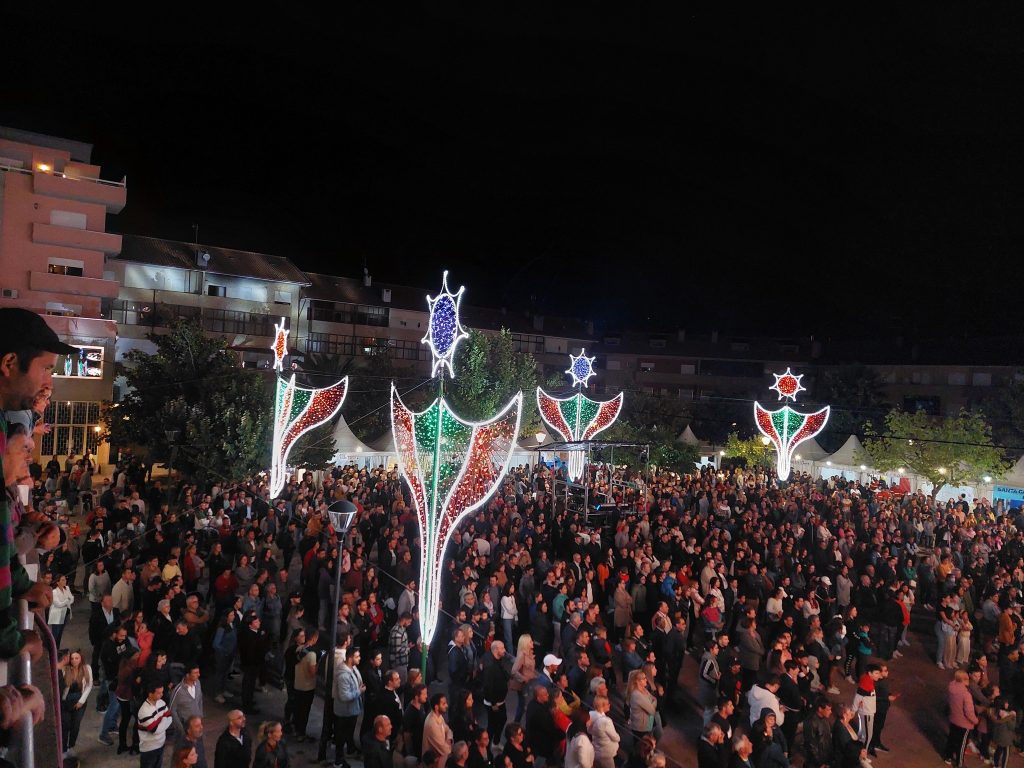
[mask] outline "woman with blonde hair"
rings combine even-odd
[[[91,666],[84,664],[81,651],[76,649],[70,653],[64,661],[57,663],[60,674],[61,702],[60,702],[63,727],[62,731],[63,749],[64,754],[73,754],[73,749],[76,743],[82,720],[86,712],[86,704],[93,685]]]
[[[514,720],[518,722],[524,714],[527,702],[528,693],[532,688],[532,681],[538,675],[533,640],[530,634],[524,634],[519,637],[516,656],[511,671],[509,689],[517,693],[517,705]]]
[[[268,721],[261,724],[257,733],[258,746],[256,747],[252,768],[288,768],[288,756],[283,740],[283,725],[278,721]]]
[[[628,677],[624,700],[629,706],[629,720],[628,725],[637,741],[648,735],[653,736],[654,726],[657,713],[657,701],[648,688],[647,674],[641,669],[632,671]]]
[[[615,761],[619,748],[620,738],[614,722],[608,714],[611,708],[610,701],[607,696],[598,695],[594,697],[593,709],[590,713],[590,722],[588,727],[595,752],[595,765],[599,768],[615,768]]]

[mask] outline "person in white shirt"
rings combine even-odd
[[[59,648],[64,628],[70,616],[70,609],[75,601],[74,595],[67,583],[67,576],[60,573],[52,589],[53,601],[49,609],[47,620],[54,638],[55,644]]]
[[[619,749],[620,737],[616,729],[614,722],[608,714],[610,710],[610,702],[607,696],[597,695],[594,700],[594,708],[590,713],[590,720],[589,729],[594,751],[594,765],[598,768],[615,768],[615,758]]]
[[[146,693],[146,698],[139,708],[137,719],[139,734],[140,768],[162,768],[162,760],[167,730],[172,722],[170,710],[162,698],[164,687],[154,683]]]

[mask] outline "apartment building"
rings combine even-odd
[[[54,394],[46,419],[55,428],[40,439],[37,449],[43,455],[92,452],[105,462],[106,447],[99,445],[101,402],[111,399],[114,379],[112,361],[117,330],[116,324],[102,315],[101,304],[118,295],[119,283],[106,269],[105,260],[121,251],[121,236],[106,232],[108,214],[120,213],[126,202],[126,181],[102,179],[100,167],[91,163],[92,145],[0,126],[0,305],[25,307],[41,314],[61,339],[81,349],[81,355],[59,359],[54,376]]]

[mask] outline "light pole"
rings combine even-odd
[[[331,625],[329,653],[333,653],[336,644],[337,626],[337,616],[340,603],[341,557],[344,540],[357,512],[356,505],[346,500],[340,500],[330,505],[327,510],[332,525],[338,538],[338,555],[335,562],[335,572],[336,570],[334,609]]]
[[[328,649],[328,662],[325,666],[326,674],[322,725],[318,751],[318,761],[326,758],[327,745],[333,731],[334,722],[332,693],[333,667],[336,659],[335,652],[337,636],[338,611],[340,602],[341,556],[344,540],[357,512],[357,507],[346,499],[331,503],[327,510],[332,525],[338,538],[338,556],[335,562],[335,594],[333,615],[330,620],[330,645]],[[334,761],[338,763],[341,759],[340,754]]]

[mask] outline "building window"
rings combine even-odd
[[[59,355],[53,373],[54,377],[102,378],[103,374],[102,368],[103,364],[104,348],[100,346],[81,346],[77,355]]]
[[[389,308],[366,305],[358,305],[317,300],[310,303],[310,320],[317,321],[385,327],[389,326]]]
[[[207,289],[207,295],[213,297],[227,297],[226,286],[208,284]]]
[[[511,335],[516,351],[522,353],[544,353],[544,336],[514,333]]]
[[[56,455],[59,459],[65,457],[71,452],[80,457],[85,451],[95,455],[97,450],[101,431],[99,402],[67,401],[51,401],[44,415],[44,421],[52,426],[51,432],[42,436],[41,445],[41,457]]]
[[[608,359],[606,365],[607,370],[612,371],[617,371],[621,370],[621,361],[616,359]]]
[[[639,364],[639,369],[644,372],[653,372],[655,369],[655,362],[645,362],[641,361]]]
[[[648,341],[651,348],[666,348],[666,339],[662,338],[652,338]]]
[[[684,363],[680,365],[680,375],[694,375],[696,371],[696,365],[691,363],[690,364]]]
[[[972,384],[975,386],[991,386],[992,380],[991,373],[985,372],[977,372],[972,375]]]
[[[289,305],[291,304],[291,294],[286,291],[282,291],[274,290],[274,304]]]
[[[960,372],[951,372],[948,376],[948,384],[954,386],[961,386],[966,385],[967,381],[966,373]]]
[[[72,276],[84,276],[84,262],[79,260],[74,260],[58,258],[50,258],[48,261],[48,273],[53,274]]]

